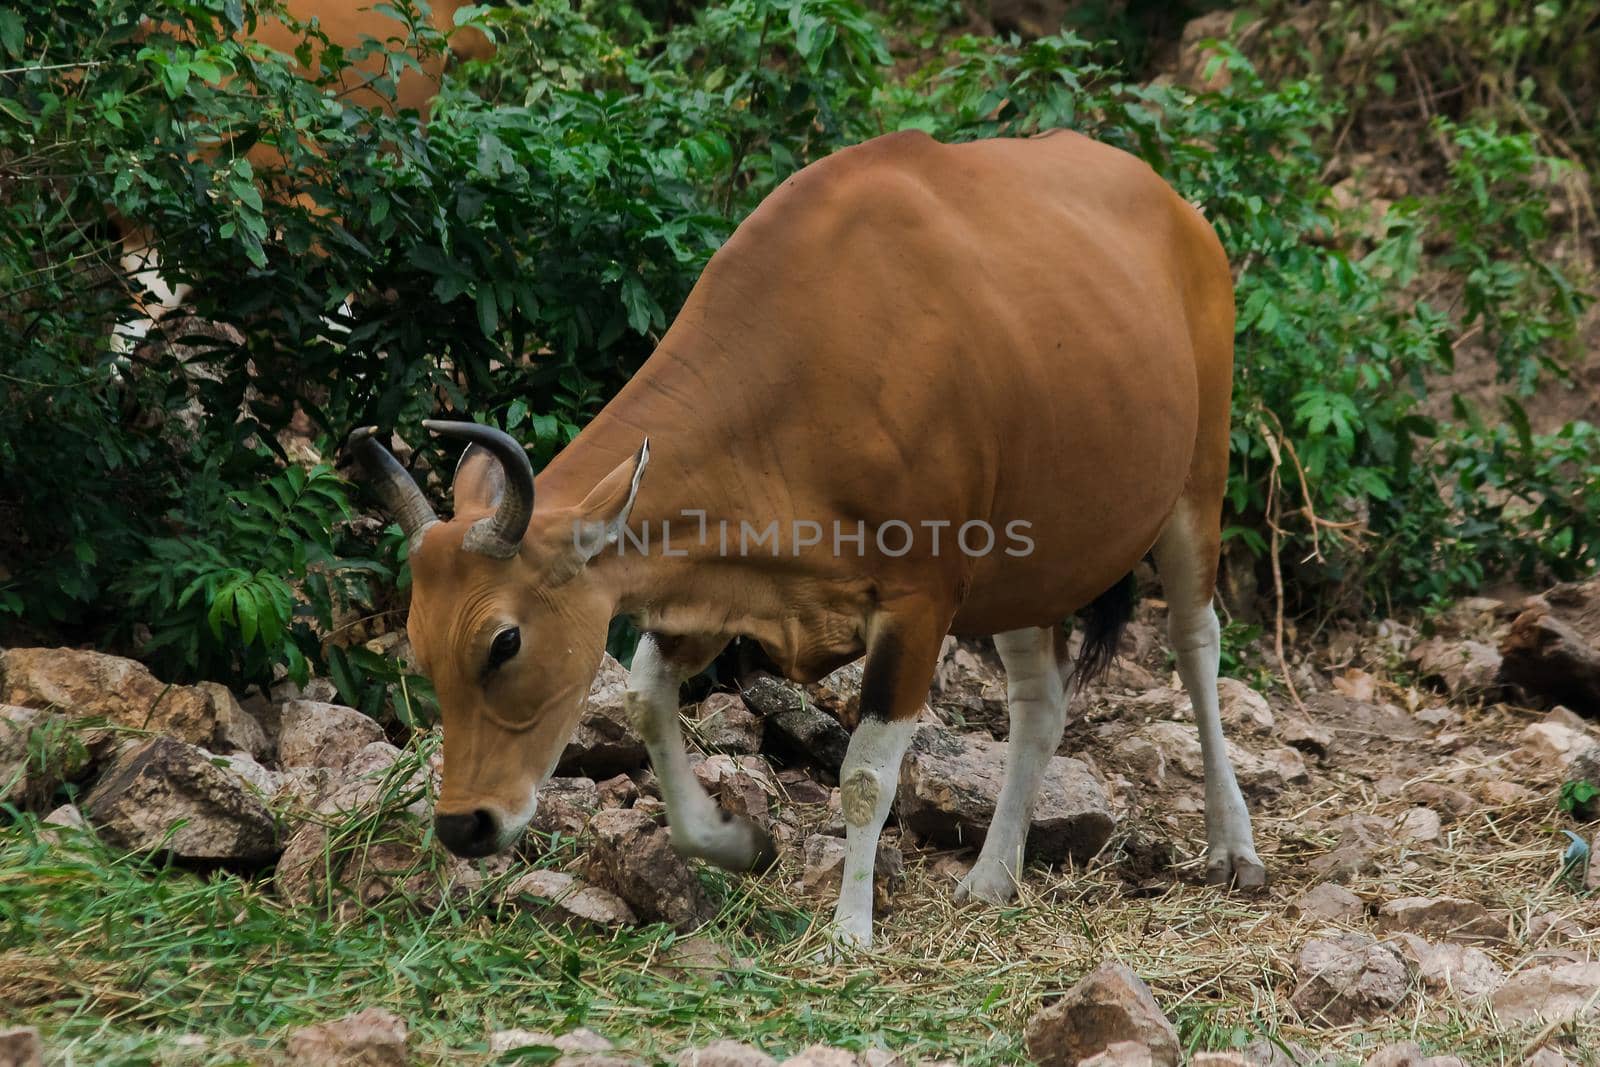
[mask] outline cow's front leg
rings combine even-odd
[[[635,653],[625,700],[630,722],[643,738],[661,787],[673,846],[681,855],[698,857],[732,871],[769,867],[777,855],[769,835],[749,820],[736,817],[720,809],[691,772],[680,728],[678,694],[681,682],[706,666],[727,642],[719,638],[676,638],[645,634]]]
[[[832,935],[842,948],[870,948],[872,938],[874,862],[881,831],[894,800],[901,762],[929,687],[950,613],[931,610],[920,604],[877,617],[869,638],[860,697],[861,720],[853,735],[840,774],[841,805],[846,825],[846,852]]]

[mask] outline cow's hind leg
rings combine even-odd
[[[894,800],[901,763],[930,683],[951,614],[921,605],[902,604],[875,619],[868,642],[860,700],[861,717],[840,772],[841,805],[846,824],[846,850],[841,887],[834,918],[833,938],[844,947],[867,948],[872,940],[873,882],[875,857],[881,831]]]
[[[708,664],[727,642],[721,638],[670,638],[646,633],[635,652],[625,700],[630,720],[644,740],[654,769],[660,781],[673,848],[682,855],[698,857],[730,870],[760,869],[770,865],[777,856],[769,835],[750,821],[721,810],[691,772],[680,728],[678,695],[681,682]]]
[[[1228,756],[1221,723],[1217,685],[1221,640],[1220,627],[1212,604],[1220,545],[1220,501],[1214,506],[1187,497],[1181,500],[1154,547],[1154,557],[1169,607],[1169,635],[1183,684],[1192,702],[1202,750],[1205,779],[1205,816],[1208,844],[1207,881],[1253,888],[1265,883],[1265,869],[1255,849],[1249,815]]]
[[[1024,860],[1025,845],[1040,784],[1047,766],[1062,738],[1070,696],[1069,665],[1063,662],[1060,626],[1012,631],[996,635],[995,642],[1007,674],[1010,732],[1004,781],[993,818],[977,863],[955,891],[957,900],[973,898],[1001,904],[1014,897]]]

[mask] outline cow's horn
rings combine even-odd
[[[534,478],[532,466],[522,446],[511,436],[495,428],[471,422],[424,420],[423,427],[436,434],[467,441],[485,448],[497,459],[505,475],[505,488],[495,514],[476,523],[463,545],[469,549],[498,558],[507,558],[516,554],[529,524],[534,504]]]
[[[406,536],[414,547],[429,527],[438,521],[424,494],[398,460],[373,436],[378,428],[369,426],[354,430],[346,443],[345,454],[356,458],[386,510],[397,520]]]

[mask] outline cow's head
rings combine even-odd
[[[481,856],[506,848],[516,841],[534,814],[537,787],[549,776],[576,725],[603,651],[615,600],[591,576],[586,563],[621,535],[648,458],[648,444],[609,474],[576,506],[535,509],[533,470],[521,446],[504,432],[472,423],[425,421],[433,433],[470,441],[454,475],[454,518],[442,522],[399,462],[365,430],[357,430],[349,446],[409,539],[412,587],[408,632],[418,666],[432,681],[441,705],[444,734],[444,774],[436,809],[436,835],[449,849],[463,856]]]

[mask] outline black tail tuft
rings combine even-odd
[[[1074,687],[1080,689],[1094,682],[1108,670],[1116,656],[1122,635],[1131,620],[1138,597],[1138,583],[1131,572],[1077,614],[1083,623],[1084,635],[1070,678]]]

